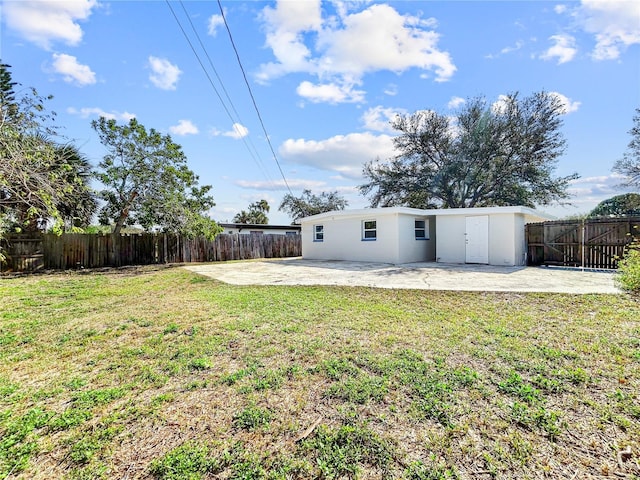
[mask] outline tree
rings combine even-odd
[[[615,216],[640,215],[640,194],[634,193],[625,193],[627,194],[618,195],[600,202],[589,214],[588,217]]]
[[[339,195],[337,191],[329,192],[323,192],[319,195],[312,194],[311,190],[305,189],[300,197],[296,197],[291,194],[285,195],[278,209],[286,213],[292,218],[295,223],[302,218],[313,215],[330,211],[339,210],[344,210],[348,203],[345,198]]]
[[[9,65],[0,63],[0,103],[2,106],[3,120],[13,118],[17,114],[18,108],[18,104],[16,100],[14,88],[17,84],[17,82],[13,82],[11,74],[9,70],[10,66]]]
[[[268,224],[268,218],[266,214],[270,211],[270,206],[266,200],[262,199],[249,205],[248,211],[243,210],[235,216],[233,220],[235,223],[250,224]]]
[[[216,204],[208,193],[211,186],[198,187],[198,177],[187,167],[186,158],[180,146],[172,141],[169,135],[162,135],[154,129],[148,130],[134,118],[125,125],[118,125],[115,120],[102,117],[91,124],[108,152],[99,163],[96,177],[104,187],[99,193],[105,204],[99,214],[100,224],[114,224],[113,234],[119,234],[123,226],[138,224],[147,230],[154,228],[190,235],[205,235],[212,238],[221,231],[220,227],[204,213]]]
[[[636,108],[636,113],[633,118],[634,125],[629,132],[632,138],[628,146],[628,150],[624,153],[623,158],[619,160],[614,164],[613,171],[621,174],[625,176],[626,180],[623,186],[631,187],[640,190],[640,108]]]
[[[61,231],[64,220],[61,209],[66,206],[68,215],[72,215],[77,205],[74,201],[82,195],[87,198],[91,195],[87,182],[83,181],[79,165],[67,154],[71,146],[63,144],[54,123],[55,113],[46,111],[45,102],[52,97],[41,97],[34,88],[26,89],[16,94],[13,87],[19,84],[12,81],[8,65],[0,63],[0,217],[5,229],[37,230],[51,225],[55,231]]]
[[[398,116],[391,124],[401,134],[392,140],[398,155],[386,162],[373,161],[366,164],[363,173],[368,182],[358,187],[363,195],[370,195],[371,206],[406,206],[420,208],[448,208],[467,207],[547,204],[568,198],[567,188],[571,180],[577,178],[576,174],[563,177],[552,177],[557,159],[564,151],[566,143],[560,131],[561,117],[565,110],[557,96],[542,92],[521,99],[515,92],[492,106],[482,97],[469,100],[454,118],[431,111],[419,111],[410,115]]]
[[[68,180],[71,187],[68,192],[56,206],[63,222],[64,231],[72,231],[79,228],[84,228],[89,225],[98,208],[98,203],[95,195],[90,187],[90,183],[93,176],[93,169],[87,157],[82,154],[75,145],[68,144],[55,146],[55,163],[58,167],[62,175],[71,175]]]

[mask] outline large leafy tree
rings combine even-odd
[[[622,159],[618,160],[613,167],[613,171],[624,175],[626,179],[624,186],[632,187],[640,191],[640,107],[635,110],[636,113],[633,118],[634,125],[629,132],[632,138]]]
[[[97,178],[104,186],[100,194],[105,203],[99,214],[100,223],[114,225],[113,233],[118,234],[125,225],[139,225],[148,230],[155,228],[188,235],[204,235],[212,239],[222,229],[205,214],[215,203],[209,193],[211,186],[198,186],[198,177],[187,166],[186,157],[180,146],[172,141],[170,135],[162,135],[154,129],[148,130],[134,118],[128,124],[120,125],[114,120],[102,117],[96,121],[92,121],[92,126],[108,152],[98,165]]]
[[[553,174],[559,156],[565,151],[566,142],[560,131],[565,110],[557,95],[540,92],[521,99],[517,92],[506,96],[499,102],[491,105],[482,97],[469,99],[454,118],[428,110],[396,117],[391,126],[400,133],[393,140],[397,155],[387,161],[376,160],[366,164],[363,173],[367,182],[359,187],[362,194],[369,196],[372,206],[407,206],[419,208],[443,208],[547,204],[568,198],[567,187],[576,174],[555,178]]]
[[[612,197],[601,202],[589,213],[588,217],[611,216],[640,215],[640,194],[634,193],[628,193]]]
[[[278,209],[286,213],[293,219],[294,223],[304,217],[335,210],[344,210],[349,202],[336,191],[328,192],[322,192],[318,195],[314,194],[306,188],[299,197],[289,194],[285,195]]]
[[[51,225],[55,231],[62,231],[65,217],[76,216],[77,200],[81,197],[85,199],[85,218],[91,216],[91,195],[85,173],[75,157],[69,154],[72,150],[78,155],[76,147],[65,144],[54,123],[55,113],[46,111],[45,104],[52,97],[41,97],[34,88],[24,89],[17,93],[13,90],[17,83],[13,82],[8,64],[0,64],[0,216],[4,227],[26,230],[35,230]]]

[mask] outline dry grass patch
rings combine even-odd
[[[177,268],[93,274],[60,274],[0,279],[0,478],[194,478],[396,478],[419,479],[474,478],[600,478],[604,475],[640,478],[640,306],[625,295],[492,294],[335,287],[232,287]]]

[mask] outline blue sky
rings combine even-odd
[[[415,1],[393,2],[359,1],[222,1],[223,11],[262,120],[258,117],[216,1],[51,1],[3,0],[1,4],[0,59],[10,65],[14,80],[55,98],[49,103],[65,133],[95,164],[106,154],[89,122],[103,115],[123,123],[134,116],[145,126],[168,134],[184,149],[191,169],[200,176],[200,183],[212,185],[217,206],[209,213],[218,221],[229,221],[252,202],[264,198],[271,204],[270,223],[291,223],[277,208],[288,186],[296,196],[306,187],[315,193],[337,190],[348,199],[351,209],[369,205],[358,192],[363,164],[376,158],[386,159],[392,155],[390,120],[395,114],[431,110],[450,115],[468,98],[482,95],[492,102],[515,90],[525,95],[542,90],[558,94],[567,107],[562,130],[569,144],[555,171],[559,176],[576,172],[582,177],[571,185],[573,207],[541,207],[557,217],[587,212],[602,200],[623,192],[610,168],[626,149],[635,108],[640,107],[640,2],[588,1],[555,2],[547,1]]]

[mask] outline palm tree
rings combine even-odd
[[[251,223],[251,215],[243,209],[242,211],[235,215],[234,219],[233,217],[233,222],[236,223],[248,224]]]
[[[74,144],[65,144],[56,146],[53,168],[59,168],[61,172],[66,172],[66,180],[71,189],[63,195],[56,206],[64,222],[65,231],[89,225],[98,207],[96,197],[90,186],[90,182],[93,175],[93,169],[87,157],[81,153]]]
[[[243,210],[234,217],[234,223],[253,224],[268,224],[268,218],[266,214],[271,208],[266,200],[262,199],[249,205],[248,212]]]

